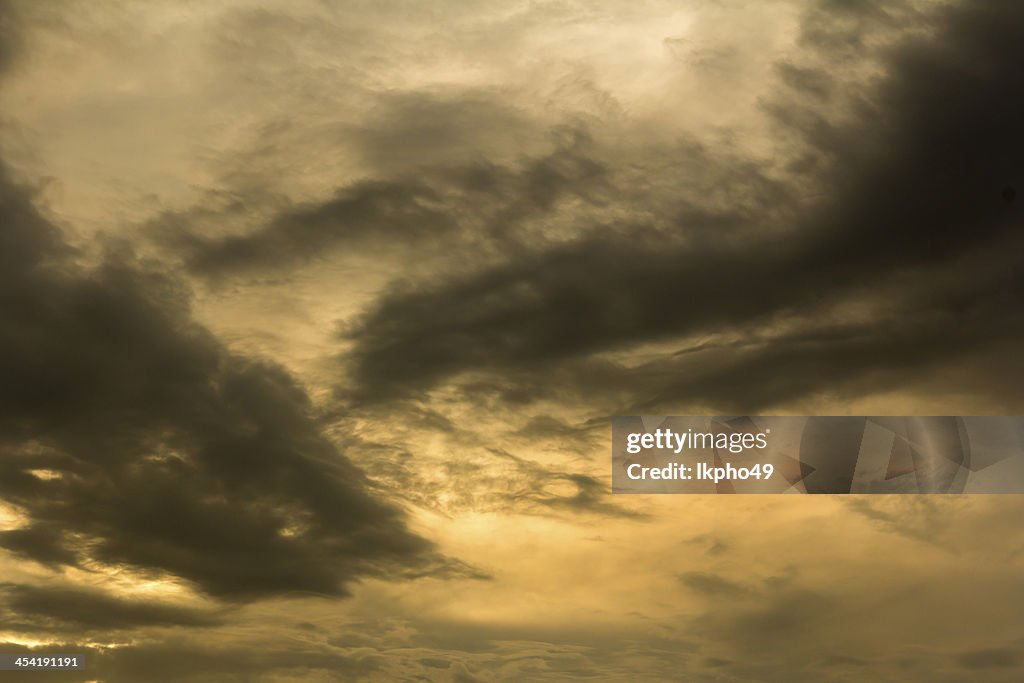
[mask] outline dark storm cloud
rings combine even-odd
[[[436,205],[440,198],[430,187],[411,181],[367,181],[345,189],[330,201],[318,206],[293,209],[276,218],[269,226],[255,233],[215,239],[206,238],[190,233],[171,234],[164,238],[186,254],[187,265],[195,271],[214,274],[219,272],[287,263],[308,261],[336,242],[363,240],[372,233],[382,237],[393,235],[397,240],[428,236],[434,232],[450,230],[452,226],[443,212],[437,210]]]
[[[351,359],[354,396],[371,400],[423,390],[464,371],[549,370],[551,364],[636,343],[731,331],[797,314],[813,317],[868,288],[906,306],[906,326],[900,320],[819,345],[810,356],[776,349],[757,362],[780,378],[810,377],[798,391],[807,394],[824,384],[813,376],[841,379],[843,363],[864,373],[903,367],[912,351],[923,368],[954,353],[972,351],[971,342],[1021,332],[1020,315],[1008,300],[1021,284],[1005,273],[957,270],[961,260],[986,250],[1005,253],[1020,232],[1019,207],[1001,197],[1002,187],[1022,180],[1024,93],[1013,87],[1024,53],[1019,36],[1024,13],[1018,4],[999,3],[947,9],[934,37],[913,39],[887,55],[885,80],[856,98],[857,121],[835,124],[801,101],[774,100],[767,108],[781,127],[798,133],[807,149],[828,162],[827,170],[816,169],[825,199],[802,211],[784,232],[739,240],[727,229],[686,241],[642,228],[605,235],[597,234],[470,275],[460,275],[430,287],[396,288],[380,299],[348,333],[355,344]],[[951,319],[975,315],[967,342],[942,340],[909,306],[923,303],[930,312]],[[973,279],[973,299],[947,298],[947,286]],[[826,59],[843,55],[844,39],[816,40]],[[733,382],[723,384],[723,395],[740,396],[749,384],[734,370]],[[936,283],[936,289],[905,300],[907,283]],[[789,73],[789,79],[808,89],[808,74]],[[780,211],[769,202],[761,202],[768,216]],[[851,17],[873,15],[866,4]]]
[[[433,554],[430,543],[407,530],[401,512],[371,495],[364,474],[334,448],[322,432],[305,391],[279,366],[234,355],[191,319],[187,292],[151,264],[135,264],[129,256],[113,252],[95,270],[78,267],[70,260],[56,230],[33,207],[28,194],[0,175],[0,436],[0,497],[28,515],[29,525],[0,534],[0,546],[49,565],[79,565],[95,561],[181,577],[209,594],[236,599],[299,591],[340,595],[354,578],[444,571],[446,560]],[[31,593],[13,594],[23,607]]]
[[[818,308],[792,312],[797,325],[793,331],[738,336],[738,332],[721,341],[700,343],[650,361],[625,365],[603,359],[570,358],[550,367],[531,359],[525,368],[543,367],[543,372],[524,372],[523,368],[492,381],[472,380],[459,385],[468,396],[490,395],[512,403],[525,403],[536,399],[577,401],[598,396],[618,397],[622,410],[648,412],[671,404],[681,396],[696,397],[724,412],[755,410],[827,389],[850,395],[891,387],[905,386],[926,376],[935,382],[950,374],[928,374],[930,368],[968,363],[979,354],[989,354],[993,367],[987,369],[987,390],[1013,398],[1012,381],[998,379],[1015,366],[1012,353],[1001,346],[1024,333],[1024,322],[1012,311],[1024,292],[1024,284],[1019,271],[992,266],[982,279],[974,269],[954,269],[943,273],[946,283],[933,278],[925,290],[914,292],[915,285],[893,293],[874,285],[868,288],[885,301],[884,311],[862,322],[829,322],[826,310]],[[595,301],[594,316],[602,316]],[[983,369],[974,365],[976,375]]]
[[[0,586],[0,602],[5,613],[3,620],[7,629],[30,632],[59,632],[81,634],[87,631],[131,629],[142,626],[183,626],[192,627],[217,625],[220,621],[216,614],[203,610],[137,600],[123,600],[97,591],[66,587],[47,587],[23,585]]]
[[[850,394],[906,385],[933,367],[965,361],[975,354],[996,354],[998,342],[1024,337],[1024,320],[1013,312],[1015,304],[1024,294],[1024,280],[1019,273],[988,273],[988,279],[978,284],[976,271],[968,270],[969,283],[950,276],[950,285],[898,300],[900,310],[860,323],[825,324],[806,322],[799,331],[759,340],[754,334],[744,342],[701,349],[692,354],[652,363],[638,374],[657,379],[644,384],[647,398],[634,405],[639,410],[667,404],[678,396],[699,396],[721,409],[756,410],[829,388]],[[609,384],[625,373],[619,370],[603,380]],[[784,372],[799,367],[803,372]]]
[[[211,277],[247,269],[263,269],[306,263],[336,248],[401,248],[415,245],[450,244],[456,238],[482,249],[521,242],[520,225],[529,218],[550,212],[562,199],[577,198],[589,202],[600,202],[607,169],[589,155],[589,140],[582,129],[567,129],[556,133],[553,151],[512,164],[496,164],[478,154],[462,154],[446,163],[443,156],[422,150],[423,169],[410,156],[408,137],[420,141],[418,145],[442,145],[453,137],[454,126],[464,115],[465,101],[446,102],[441,114],[432,110],[425,121],[418,108],[402,112],[406,130],[396,124],[361,139],[361,144],[372,149],[372,156],[403,158],[412,169],[392,170],[393,177],[360,181],[342,189],[326,202],[288,207],[255,231],[223,237],[207,237],[190,226],[188,218],[203,209],[194,209],[183,216],[167,214],[152,222],[149,229],[157,240],[182,255],[189,269]],[[231,204],[231,211],[242,212],[254,202],[241,199]],[[476,127],[495,124],[493,115],[476,123]],[[444,125],[446,135],[432,128]]]

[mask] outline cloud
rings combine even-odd
[[[367,473],[397,497],[419,508],[429,509],[447,516],[456,516],[468,512],[537,515],[562,517],[567,514],[634,519],[643,519],[644,515],[614,501],[606,485],[600,478],[557,464],[544,463],[497,447],[485,445],[488,437],[478,433],[462,430],[448,436],[447,445],[438,456],[423,454],[414,455],[415,445],[396,434],[387,435],[387,442],[352,440],[350,450],[367,461]],[[409,439],[438,438],[430,432],[415,429]],[[383,423],[401,420],[401,414],[381,419]],[[535,444],[529,454],[537,455]]]
[[[194,627],[213,626],[222,622],[218,615],[208,610],[134,599],[125,600],[93,590],[87,590],[70,586],[57,586],[8,585],[0,588],[7,629],[51,634],[58,632],[80,636],[87,632],[131,629],[148,626],[179,626]]]
[[[76,680],[151,681],[159,683],[182,683],[214,680],[259,680],[267,676],[276,676],[275,680],[293,680],[320,681],[337,680],[340,675],[346,680],[362,680],[378,668],[378,662],[371,657],[350,657],[330,648],[312,644],[298,645],[291,643],[289,647],[264,642],[255,647],[222,642],[211,644],[196,638],[170,637],[157,641],[145,641],[111,649],[86,647],[75,643],[52,644],[45,648],[28,648],[12,643],[1,644],[7,653],[85,653],[87,677]],[[42,671],[32,677],[41,680],[68,681],[68,672]]]
[[[899,21],[906,21],[911,18],[922,19],[920,15],[914,17],[913,4],[899,0],[882,5],[865,0],[846,2],[839,0],[819,0],[810,4],[800,28],[798,40],[802,44],[846,59],[865,56],[872,49],[871,38],[877,34],[879,29],[890,26]]]
[[[749,587],[716,574],[698,571],[693,571],[679,575],[678,580],[687,587],[699,593],[717,597],[742,597],[752,591]]]
[[[450,162],[432,152],[435,146],[450,147],[458,139],[483,139],[482,128],[494,126],[502,119],[492,112],[501,105],[472,97],[436,100],[420,95],[405,95],[414,102],[388,106],[395,110],[387,116],[402,119],[360,135],[359,142],[373,159],[405,158],[405,167],[377,169],[384,176],[358,180],[342,188],[325,201],[288,204],[253,230],[225,236],[207,236],[192,219],[201,216],[216,218],[223,212],[245,213],[261,203],[259,197],[242,195],[223,208],[198,206],[182,213],[169,213],[152,220],[147,228],[156,241],[182,257],[187,267],[195,273],[211,277],[301,265],[344,248],[366,253],[411,249],[437,251],[439,246],[490,251],[500,247],[521,249],[531,236],[524,224],[533,217],[550,215],[564,201],[598,202],[606,188],[606,167],[591,157],[588,138],[581,128],[552,131],[549,151],[508,163],[497,163],[481,153],[456,155]],[[408,161],[410,138],[426,146],[421,166]],[[459,122],[467,117],[474,121],[473,131],[467,131]],[[213,197],[218,207],[223,198]]]
[[[0,546],[53,567],[107,565],[176,576],[208,594],[232,600],[300,591],[343,596],[347,584],[360,576],[395,576],[451,570],[447,560],[434,553],[431,543],[407,529],[401,511],[372,494],[365,475],[324,436],[307,394],[281,366],[235,355],[190,317],[188,293],[176,279],[113,249],[95,269],[75,265],[52,225],[33,208],[30,196],[4,176],[0,177],[0,213],[3,225],[0,361],[0,436],[4,443],[0,496],[28,516],[28,525],[0,533]]]
[[[819,99],[829,99],[835,85],[834,80],[824,70],[802,67],[789,63],[779,63],[777,69],[780,77],[785,84],[801,92]]]
[[[0,75],[12,67],[22,51],[23,34],[21,28],[18,12],[12,0],[1,0],[0,5]]]
[[[1018,260],[995,258],[996,270],[973,256],[1003,254],[1019,241],[1020,211],[1001,196],[1002,187],[1024,179],[1017,123],[1024,115],[1024,97],[1008,88],[1024,55],[1015,34],[1024,17],[1015,5],[945,8],[933,37],[915,37],[886,53],[884,80],[856,96],[853,121],[829,121],[800,99],[765,103],[781,129],[795,131],[806,148],[829,160],[827,171],[791,182],[814,187],[822,198],[810,204],[794,200],[807,189],[765,195],[760,235],[739,228],[700,233],[681,220],[674,234],[639,223],[628,229],[584,233],[579,239],[534,249],[513,260],[432,282],[397,286],[378,299],[344,335],[351,344],[349,395],[364,401],[419,393],[462,374],[477,372],[511,379],[514,369],[528,375],[599,353],[626,351],[640,343],[686,343],[686,339],[774,325],[803,316],[805,328],[798,335],[817,335],[813,321],[835,309],[888,299],[887,317],[823,331],[830,336],[800,350],[784,340],[750,359],[760,371],[744,382],[743,365],[725,369],[731,376],[677,389],[676,395],[699,396],[717,384],[723,396],[742,397],[767,378],[770,391],[797,377],[806,378],[783,401],[850,378],[842,369],[856,367],[860,376],[905,368],[909,359],[919,373],[957,355],[980,353],[986,340],[1021,334],[1021,319],[1008,304],[1021,285]],[[764,178],[756,166],[737,179],[739,193]],[[771,403],[771,391],[747,404],[755,409]],[[966,295],[949,292],[974,280]],[[954,320],[971,319],[958,331]]]
[[[1019,648],[1002,647],[1004,648],[987,648],[967,651],[957,655],[956,659],[958,664],[964,668],[971,670],[1018,668],[1024,663],[1024,652]]]

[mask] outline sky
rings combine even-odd
[[[87,671],[32,674],[35,681],[169,682],[490,681],[899,682],[1020,681],[1024,667],[1024,503],[1019,496],[612,496],[609,422],[613,415],[1012,415],[1024,412],[1024,234],[1021,230],[1024,183],[1024,5],[1016,1],[435,1],[0,1],[0,652],[85,652]]]

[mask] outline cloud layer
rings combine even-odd
[[[0,652],[87,652],[90,668],[80,676],[40,673],[39,680],[140,681],[808,681],[1019,681],[1024,658],[1021,505],[1010,497],[887,498],[610,496],[607,450],[609,415],[658,413],[947,414],[1020,412],[1023,286],[1021,217],[1024,97],[1017,87],[1024,13],[1017,2],[699,2],[325,3],[314,0],[231,0],[221,3],[83,3],[0,0],[0,554]]]

